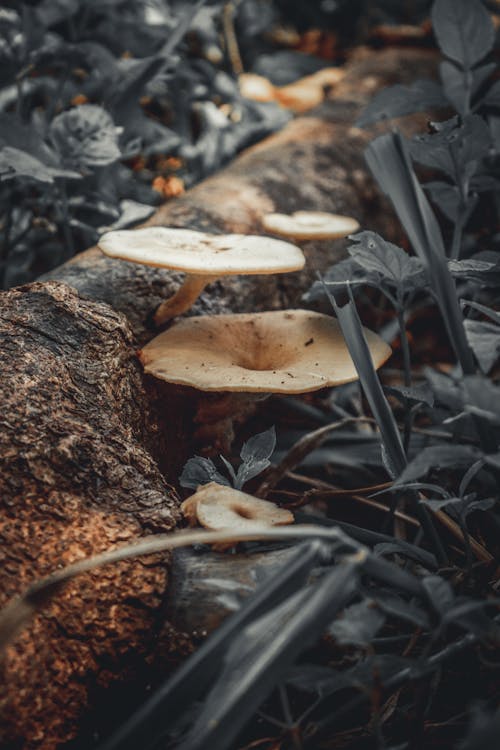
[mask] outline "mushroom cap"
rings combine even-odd
[[[358,376],[336,318],[306,310],[287,310],[250,314],[237,314],[193,317],[181,320],[147,344],[140,353],[145,372],[167,382],[190,386],[203,391],[227,391],[253,393],[303,393],[356,380]],[[391,349],[380,337],[368,329],[364,329],[374,364],[378,368],[391,355]]]
[[[112,257],[147,265],[172,269],[198,275],[267,274],[300,270],[305,265],[305,259],[301,249],[289,243],[264,236],[234,234],[224,235],[216,235],[184,229],[161,227],[150,227],[136,230],[119,230],[106,233],[100,239],[98,245],[104,253]]]
[[[212,482],[199,488],[196,493],[187,499],[181,506],[182,511],[192,525],[196,520],[204,527],[215,530],[232,529],[240,531],[258,526],[273,526],[290,524],[294,522],[294,515],[289,511],[281,508],[273,503],[223,485]]]
[[[360,227],[359,223],[353,218],[324,212],[310,211],[298,211],[291,215],[272,213],[265,215],[262,220],[263,227],[268,231],[287,238],[292,238],[296,240],[333,239],[342,238],[357,231]]]

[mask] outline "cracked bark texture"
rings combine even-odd
[[[177,288],[180,275],[106,258],[94,247],[38,281],[3,294],[0,309],[1,364],[0,465],[0,604],[55,568],[152,531],[172,529],[179,521],[177,496],[159,469],[162,453],[179,451],[178,445],[165,443],[161,423],[170,417],[155,413],[156,388],[144,383],[134,349],[152,337],[149,321],[158,303]],[[4,748],[51,750],[56,747],[87,748],[94,745],[96,732],[105,733],[144,697],[141,691],[165,674],[193,647],[190,638],[169,625],[163,613],[168,591],[168,557],[160,556],[113,565],[86,575],[69,585],[12,644],[2,664],[1,743]],[[377,89],[396,82],[409,82],[432,73],[436,59],[428,52],[392,49],[377,53],[365,51],[354,56],[332,100],[241,155],[230,166],[159,210],[148,224],[162,224],[221,232],[260,232],[263,212],[305,209],[330,210],[355,216],[363,227],[377,230],[396,241],[400,230],[366,172],[361,151],[374,134],[356,130],[352,123]],[[273,277],[236,277],[211,285],[200,299],[192,313],[259,310],[298,305],[317,269],[326,269],[342,252],[345,242],[304,243],[309,262],[305,272]],[[423,128],[424,117],[406,119],[406,131]]]

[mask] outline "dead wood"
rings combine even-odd
[[[187,447],[182,435],[170,442],[162,436],[163,426],[176,419],[165,409],[157,414],[159,391],[144,383],[134,348],[152,336],[149,321],[157,304],[178,286],[178,275],[111,259],[92,248],[35,283],[3,294],[0,316],[2,374],[0,384],[2,403],[0,442],[0,534],[2,561],[1,604],[32,582],[55,568],[150,531],[172,529],[179,521],[177,497],[159,468],[176,464]],[[81,748],[95,730],[106,731],[142,698],[141,689],[163,676],[192,646],[192,641],[164,618],[169,559],[161,557],[130,561],[83,576],[69,585],[17,640],[3,661],[2,746],[50,750],[78,737]],[[354,216],[360,223],[396,240],[398,231],[385,204],[366,173],[362,157],[363,147],[373,135],[353,128],[356,116],[379,87],[428,75],[435,65],[431,53],[406,49],[359,53],[352,59],[333,99],[309,115],[293,121],[285,130],[242,154],[232,165],[159,210],[151,222],[213,231],[259,232],[264,211],[332,210]],[[298,305],[316,270],[326,268],[340,255],[344,242],[305,244],[309,263],[306,271],[285,276],[236,278],[216,283],[203,294],[193,312],[248,311]],[[406,128],[422,127],[423,117],[407,119]],[[115,716],[110,709],[113,703],[121,707]]]

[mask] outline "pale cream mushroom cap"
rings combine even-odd
[[[215,235],[184,229],[161,227],[150,227],[136,230],[119,230],[106,233],[99,239],[98,246],[106,255],[120,259],[157,267],[162,267],[198,275],[217,276],[240,274],[269,274],[301,270],[306,262],[301,250],[293,244],[264,236],[234,234],[224,235]]]
[[[294,522],[294,516],[290,511],[281,508],[271,502],[257,498],[253,496],[230,487],[211,482],[201,487],[181,505],[181,509],[192,526],[196,522],[207,528],[215,530],[232,529],[240,531],[258,526],[267,526],[286,525]]]
[[[286,238],[297,240],[314,240],[343,238],[359,230],[360,225],[354,218],[324,212],[312,211],[298,211],[291,215],[272,213],[265,215],[262,219],[262,224],[265,230]]]
[[[146,345],[140,353],[145,372],[167,382],[193,387],[203,391],[226,391],[256,393],[304,393],[353,381],[358,377],[337,320],[329,316],[306,310],[287,310],[258,313],[192,317],[177,322]],[[368,329],[364,329],[374,364],[379,368],[391,354],[391,349],[380,337]]]

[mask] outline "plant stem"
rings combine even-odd
[[[450,256],[454,260],[459,260],[460,258],[462,242],[463,230],[463,219],[461,214],[463,207],[461,202],[460,207],[460,214],[457,219],[454,225],[453,233]]]
[[[412,379],[411,370],[411,360],[409,344],[406,328],[405,313],[404,307],[401,304],[397,309],[397,315],[403,359],[404,385],[411,388]],[[403,444],[404,450],[407,456],[411,437],[412,423],[412,417],[410,404],[406,401],[405,406]]]
[[[61,200],[62,220],[62,228],[64,239],[66,249],[68,253],[68,257],[72,257],[75,253],[73,238],[70,225],[70,216],[68,198],[66,186],[66,181],[64,178],[59,181],[59,192]]]

